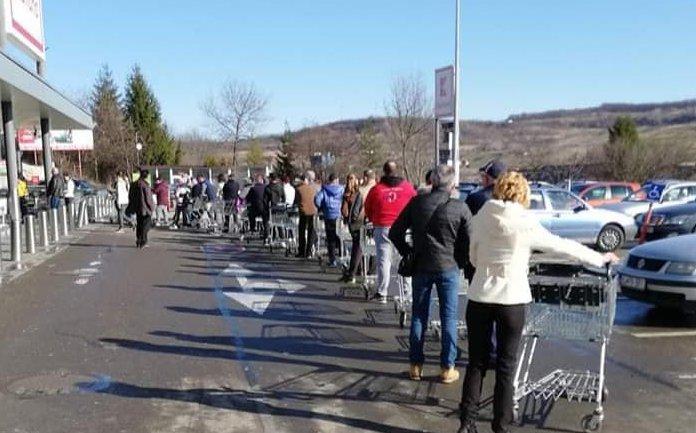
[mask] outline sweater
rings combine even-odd
[[[416,195],[416,191],[410,183],[402,178],[398,177],[383,177],[381,181],[376,186],[372,188],[367,196],[365,203],[365,213],[367,218],[372,222],[375,227],[391,227],[398,216],[412,198]]]
[[[556,236],[545,229],[535,217],[519,204],[497,200],[487,201],[478,214],[474,216],[471,222],[470,259],[476,271],[468,291],[468,298],[476,302],[507,305],[525,304],[532,301],[531,291],[528,281],[529,262],[532,251],[539,251],[560,254],[592,266],[601,267],[605,263],[602,255],[576,242]]]

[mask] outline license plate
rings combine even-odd
[[[624,275],[622,275],[620,279],[620,283],[622,287],[630,288],[635,289],[641,290],[645,290],[646,286],[646,280],[642,278],[633,277]]]

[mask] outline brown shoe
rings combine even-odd
[[[420,381],[422,377],[423,367],[422,365],[416,364],[411,364],[410,366],[409,375],[411,380],[416,381]]]
[[[458,381],[460,376],[459,372],[457,371],[455,367],[451,367],[447,368],[443,368],[440,375],[440,379],[442,383],[446,384],[450,384]]]

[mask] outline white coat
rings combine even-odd
[[[468,292],[468,298],[476,302],[509,305],[524,304],[533,301],[528,280],[529,261],[532,251],[540,251],[560,254],[577,260],[585,264],[598,267],[603,266],[604,260],[602,255],[576,242],[553,235],[541,225],[539,221],[519,204],[497,200],[489,200],[471,222],[470,260],[476,271]]]

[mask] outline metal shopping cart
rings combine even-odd
[[[586,402],[596,404],[594,411],[582,419],[582,427],[585,432],[599,431],[604,419],[603,402],[607,394],[605,382],[605,358],[614,320],[616,305],[616,283],[609,270],[598,272],[565,263],[538,263],[532,267],[529,280],[534,301],[530,306],[527,322],[524,329],[522,350],[514,378],[515,392],[515,417],[520,420],[520,401],[526,397],[527,402],[550,401],[554,402],[564,397],[568,402]],[[557,339],[588,342],[599,345],[599,370],[579,369],[557,369],[537,379],[529,378],[538,339]]]
[[[360,237],[362,253],[362,262],[360,267],[361,275],[360,273],[361,285],[366,300],[370,299],[372,291],[376,284],[376,275],[374,272],[372,264],[376,262],[376,245],[373,236],[373,229],[372,225],[366,223],[360,230]]]
[[[442,331],[442,323],[439,316],[439,298],[435,289],[435,294],[431,303],[429,318],[430,316],[429,324],[429,328],[437,338],[440,338]],[[467,300],[468,282],[462,272],[460,279],[460,285],[458,294],[459,298],[458,309],[460,311],[466,311],[468,299]],[[467,329],[466,322],[461,319],[457,319],[457,330],[460,337],[465,337]],[[437,311],[437,315],[433,314]]]

